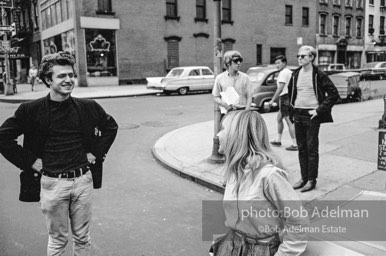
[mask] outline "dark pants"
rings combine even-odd
[[[317,117],[311,120],[311,115],[307,112],[311,109],[298,109],[294,108],[294,120],[296,139],[298,146],[299,161],[301,170],[301,176],[304,181],[311,180],[315,180],[318,176],[319,153],[318,150],[319,145],[318,136],[320,127],[320,123]]]

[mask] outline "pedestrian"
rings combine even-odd
[[[49,89],[48,96],[21,104],[13,116],[6,120],[0,128],[0,151],[6,159],[22,170],[20,175],[21,185],[19,200],[33,202],[40,200],[41,210],[44,215],[48,231],[48,238],[47,255],[63,255],[68,242],[69,228],[71,228],[73,240],[73,255],[90,255],[90,228],[93,186],[98,189],[101,185],[101,179],[102,163],[108,151],[116,136],[118,126],[113,117],[107,114],[101,106],[93,100],[73,98],[71,94],[75,83],[74,58],[69,53],[60,52],[44,56],[38,71],[42,81]],[[24,138],[23,146],[19,145],[16,139],[23,134]]]
[[[278,55],[274,60],[277,69],[279,70],[279,74],[277,78],[277,89],[273,97],[269,102],[269,104],[271,107],[278,98],[279,100],[279,110],[277,116],[277,132],[278,130],[277,138],[271,142],[272,145],[280,147],[282,145],[281,142],[284,126],[283,119],[286,121],[289,131],[290,136],[292,140],[292,145],[286,148],[286,150],[295,151],[297,150],[297,146],[295,134],[295,130],[294,126],[289,117],[290,106],[289,102],[288,89],[288,84],[290,80],[292,74],[291,70],[287,68],[287,58],[283,55]]]
[[[224,115],[227,111],[245,108],[246,109],[250,109],[252,101],[252,94],[251,83],[249,77],[244,73],[240,71],[240,69],[243,59],[239,51],[227,51],[224,55],[224,65],[227,70],[216,76],[215,82],[212,93],[214,100],[220,107],[221,113]]]
[[[221,129],[218,134],[219,140],[219,152],[225,154],[225,174],[226,184],[223,201],[226,220],[225,224],[229,229],[227,234],[215,240],[210,251],[215,256],[248,255],[259,256],[282,255],[300,255],[306,248],[308,240],[307,229],[309,225],[308,213],[298,214],[303,207],[301,201],[287,179],[288,174],[282,167],[280,159],[275,155],[270,146],[267,128],[263,118],[258,112],[250,110],[230,111],[223,119]],[[295,214],[282,214],[285,212],[298,212]]]
[[[31,69],[30,67],[28,74],[29,72],[29,81],[31,85],[31,91],[34,91],[34,87],[37,76],[38,71],[37,70],[35,66],[33,65],[32,64]]]
[[[294,122],[296,138],[298,146],[298,153],[301,172],[301,179],[293,185],[294,189],[301,189],[301,192],[309,191],[314,189],[317,183],[319,159],[319,141],[318,136],[321,123],[329,122],[333,122],[331,111],[332,108],[339,98],[338,91],[333,83],[326,74],[313,65],[316,55],[316,50],[310,46],[303,46],[299,48],[297,58],[300,67],[293,72],[288,88],[291,107],[293,107],[293,111],[291,111],[291,118]]]

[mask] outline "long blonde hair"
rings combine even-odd
[[[226,134],[226,142],[224,146],[224,154],[226,159],[225,164],[225,179],[228,181],[234,178],[237,183],[235,189],[239,188],[241,178],[240,175],[246,167],[251,169],[253,178],[259,170],[267,164],[271,164],[282,168],[281,162],[277,155],[271,150],[267,128],[264,120],[258,112],[249,110],[242,110],[240,111],[231,111],[225,116],[223,121],[227,119],[227,123],[230,127],[228,134]]]

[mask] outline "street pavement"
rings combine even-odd
[[[319,150],[320,158],[318,183],[315,190],[304,193],[297,192],[302,201],[309,204],[318,200],[326,200],[344,202],[353,202],[357,200],[386,200],[386,172],[377,169],[378,139],[378,121],[382,117],[384,106],[383,98],[361,102],[336,105],[333,110],[334,123],[322,124],[319,139]],[[175,130],[166,134],[157,141],[153,148],[153,155],[165,166],[174,172],[182,176],[219,192],[223,192],[223,164],[212,164],[208,159],[211,155],[213,147],[214,125],[213,120],[195,124]],[[310,242],[305,255],[386,255],[386,241],[374,241],[368,242],[358,241],[346,242],[350,239],[346,236],[345,242],[317,241]],[[293,184],[300,179],[300,170],[297,151],[287,151],[284,147],[291,146],[291,141],[287,127],[283,132],[282,147],[272,147],[275,153],[281,158],[284,165],[289,174],[289,182]],[[270,140],[274,140],[277,134],[276,113],[267,113],[262,115],[268,127]]]
[[[100,99],[104,98],[125,97],[130,97],[144,95],[149,95],[161,93],[161,90],[151,90],[146,88],[146,85],[133,85],[111,86],[77,87],[75,87],[72,93],[72,96],[80,98],[85,98]],[[31,87],[30,84],[17,84],[17,93],[13,95],[8,95],[0,94],[0,102],[18,103],[28,101],[42,97],[46,96],[48,94],[49,90],[44,84],[40,83],[34,86],[34,91],[31,91]]]
[[[297,191],[300,198],[305,202],[316,200],[335,200],[348,201],[363,197],[363,193],[386,193],[386,172],[377,169],[378,139],[378,121],[383,116],[384,105],[383,98],[355,103],[336,105],[333,109],[334,123],[322,124],[320,132],[319,148],[320,158],[319,176],[316,190],[304,193]],[[182,176],[219,192],[223,191],[222,182],[223,164],[214,164],[209,162],[208,158],[212,153],[213,139],[214,133],[213,120],[180,128],[163,135],[154,145],[152,151],[156,159],[170,170]],[[337,243],[325,242],[321,243],[311,242],[308,251],[313,251],[305,255],[338,255],[365,255],[382,255],[377,253],[386,252],[386,246],[385,242],[362,244],[364,243]],[[72,95],[81,98],[100,98],[123,97],[156,94],[161,92],[156,90],[148,90],[145,85],[126,85],[119,86],[75,88]],[[274,152],[279,155],[289,174],[289,180],[291,184],[300,179],[300,172],[297,151],[286,151],[285,148],[291,144],[287,128],[285,128],[281,147],[273,147]],[[29,84],[17,84],[18,93],[8,96],[0,95],[0,101],[14,103],[28,101],[47,95],[48,89],[42,84],[35,85],[35,91],[31,92]],[[263,115],[268,128],[271,141],[276,137],[276,113],[267,113]],[[364,251],[364,254],[355,254],[354,251]]]

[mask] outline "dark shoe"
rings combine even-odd
[[[296,189],[294,190],[299,189],[305,186],[307,182],[302,179],[301,179],[293,185],[293,188]]]
[[[286,150],[293,151],[297,151],[298,149],[298,147],[294,145],[292,145],[288,147],[287,146]]]
[[[306,184],[301,190],[301,192],[306,192],[312,190],[316,187],[316,180],[309,180]]]
[[[281,142],[271,141],[273,142],[269,142],[274,146],[278,146],[277,147],[281,146]]]

